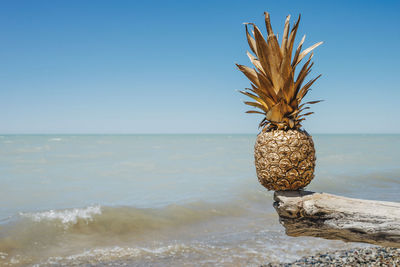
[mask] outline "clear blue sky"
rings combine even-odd
[[[400,121],[397,110],[400,97],[400,42],[399,1],[207,1],[0,1],[0,133],[256,133],[260,117],[244,113],[248,108],[240,101],[246,98],[235,91],[248,86],[249,82],[234,66],[234,62],[249,65],[243,22],[255,22],[264,30],[263,11],[270,12],[274,30],[281,35],[285,16],[291,13],[293,21],[300,12],[302,16],[297,42],[307,33],[306,46],[322,40],[324,44],[315,50],[313,75],[324,74],[309,95],[309,99],[323,99],[327,101],[313,106],[314,114],[303,124],[310,133],[400,133]]]

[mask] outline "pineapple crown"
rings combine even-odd
[[[286,130],[293,129],[299,129],[306,116],[313,114],[313,112],[301,113],[309,108],[308,104],[313,104],[323,101],[321,100],[308,102],[301,104],[302,100],[310,90],[311,86],[321,75],[308,81],[303,87],[303,83],[306,77],[311,72],[313,52],[308,59],[299,72],[296,79],[294,79],[296,68],[304,57],[317,47],[323,43],[321,42],[317,43],[306,49],[301,51],[306,35],[301,40],[292,58],[292,52],[295,38],[300,20],[300,15],[289,34],[290,26],[289,22],[290,14],[286,17],[282,41],[280,47],[277,37],[274,33],[271,26],[269,13],[265,12],[265,22],[268,36],[266,41],[257,26],[252,23],[245,23],[247,40],[251,50],[256,56],[247,51],[247,54],[255,68],[251,68],[243,65],[236,64],[239,70],[243,72],[250,81],[252,88],[247,88],[241,93],[253,99],[256,102],[245,101],[244,103],[260,110],[250,110],[245,113],[254,113],[261,114],[265,116],[259,125],[264,131],[278,129]],[[253,37],[248,30],[248,24],[253,27]]]

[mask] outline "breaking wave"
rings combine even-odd
[[[21,213],[4,224],[0,225],[0,265],[6,265],[5,262],[12,262],[26,263],[38,260],[37,256],[51,257],[55,251],[60,250],[56,255],[58,255],[67,248],[74,248],[82,250],[105,246],[113,246],[125,242],[130,243],[145,242],[149,240],[149,236],[160,236],[168,234],[180,229],[201,223],[205,223],[216,218],[222,218],[232,216],[237,218],[246,212],[244,207],[238,204],[226,205],[201,202],[195,202],[190,204],[180,205],[170,205],[160,208],[139,208],[126,206],[116,207],[89,206],[84,208],[78,208],[62,210],[52,210],[37,212]],[[24,261],[16,260],[17,255],[24,255]],[[43,251],[47,251],[50,253],[43,256]]]
[[[20,213],[19,216],[31,219],[36,222],[39,222],[45,220],[57,220],[66,225],[72,224],[76,224],[79,220],[83,220],[90,221],[93,219],[93,215],[101,214],[101,206],[88,206],[90,207],[79,209],[79,208],[64,210],[56,211],[58,210],[51,210],[42,212],[32,213]]]

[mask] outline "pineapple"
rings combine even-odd
[[[319,42],[301,52],[305,37],[301,39],[292,59],[292,53],[296,34],[300,20],[300,15],[289,34],[290,24],[290,14],[286,19],[281,44],[279,45],[277,37],[272,30],[269,13],[265,12],[265,22],[268,35],[265,40],[257,26],[252,23],[245,23],[247,40],[251,50],[254,54],[246,52],[255,68],[251,68],[237,64],[238,69],[251,81],[251,87],[241,92],[255,101],[244,101],[248,105],[258,109],[247,111],[247,113],[263,114],[263,118],[259,125],[262,130],[258,135],[255,146],[255,163],[257,175],[261,184],[269,190],[297,190],[304,187],[310,183],[314,176],[315,160],[315,151],[312,137],[303,129],[301,124],[305,117],[314,112],[303,112],[309,109],[308,105],[317,103],[321,100],[302,103],[303,99],[309,91],[311,86],[321,75],[303,84],[313,65],[311,61],[314,53],[311,53],[295,79],[296,68],[304,57],[323,42]],[[248,24],[253,28],[252,35],[249,33]]]

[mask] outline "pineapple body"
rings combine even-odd
[[[258,179],[261,184],[269,190],[279,191],[282,190],[297,190],[304,187],[310,183],[314,176],[315,162],[316,159],[314,145],[312,138],[305,130],[273,130],[271,131],[261,132],[258,136],[255,145],[255,163]]]

